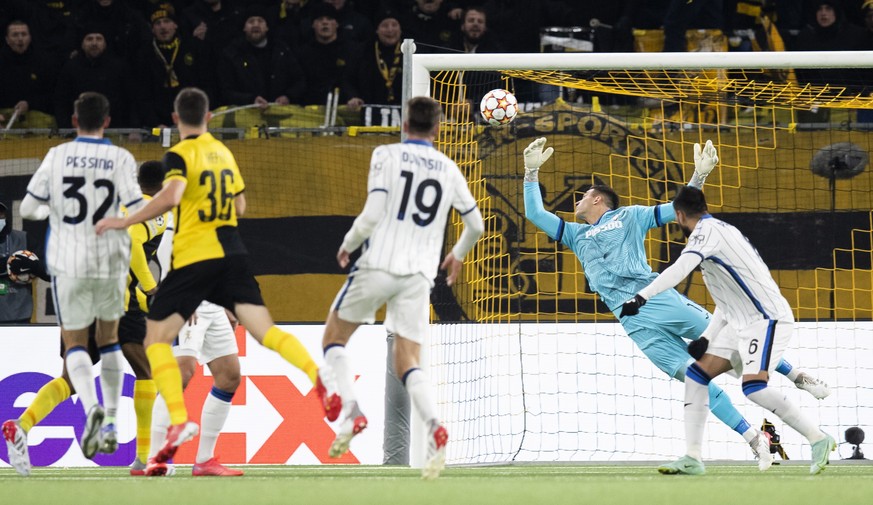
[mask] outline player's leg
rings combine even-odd
[[[794,383],[796,388],[806,391],[817,399],[823,399],[830,395],[830,389],[828,385],[811,374],[793,366],[783,357],[778,364],[775,371],[785,376]]]
[[[240,322],[256,340],[266,347],[278,353],[287,361],[305,373],[315,386],[318,378],[318,367],[305,347],[295,336],[278,328],[274,323],[269,310],[262,304],[248,303],[236,303],[234,311]]]
[[[101,426],[99,452],[111,454],[117,449],[117,431],[115,426],[117,413],[124,379],[124,357],[117,339],[118,320],[102,320],[98,319],[96,327],[96,339],[100,353],[101,363],[100,383],[103,395],[103,405],[106,413]]]
[[[354,377],[346,348],[348,342],[360,323],[349,322],[341,318],[336,310],[332,310],[329,314],[326,323],[322,342],[326,365],[331,370],[335,380],[338,397],[342,399],[340,416],[342,420],[335,439],[329,450],[329,456],[335,458],[342,457],[348,450],[352,438],[362,432],[367,426],[368,422],[366,417],[360,409],[354,387]]]
[[[119,322],[118,334],[123,356],[133,371],[136,379],[134,384],[133,397],[134,410],[136,415],[136,457],[131,467],[131,475],[144,475],[151,442],[151,435],[152,413],[157,391],[156,385],[151,378],[150,368],[143,344],[146,332],[145,314],[139,310],[134,309],[126,312]]]
[[[739,336],[739,351],[744,365],[743,374],[743,391],[750,400],[774,413],[787,424],[807,438],[813,448],[813,459],[810,474],[819,474],[828,463],[830,452],[836,448],[835,440],[825,433],[792,402],[779,392],[768,387],[769,374],[772,370],[771,363],[776,363],[781,357],[790,340],[794,325],[789,322],[765,320],[746,328]]]
[[[235,335],[224,309],[210,304],[202,304],[197,313],[199,319],[198,324],[207,324],[200,352],[201,361],[206,362],[213,377],[213,387],[204,402],[201,414],[201,433],[198,450],[192,472],[193,476],[241,476],[244,472],[224,467],[214,455],[216,444],[230,411],[232,399],[239,385],[241,378],[237,344]]]

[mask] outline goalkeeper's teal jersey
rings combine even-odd
[[[622,304],[641,290],[657,277],[648,264],[644,244],[644,240],[648,230],[676,220],[672,202],[655,206],[628,206],[607,212],[594,225],[566,222],[553,214],[544,210],[538,183],[524,182],[525,209],[527,218],[554,239],[571,248],[579,260],[590,287],[612,311],[620,310]]]

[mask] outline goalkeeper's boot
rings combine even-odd
[[[143,462],[137,457],[131,465],[130,464],[129,471],[131,476],[142,476],[146,475],[145,471],[147,467],[146,463]]]
[[[159,463],[165,463],[174,456],[179,447],[182,444],[194,438],[199,433],[199,427],[195,422],[188,421],[183,423],[173,425],[169,427],[164,444],[154,457],[150,458],[149,463],[150,467],[152,462]]]
[[[6,441],[9,463],[21,476],[30,476],[31,468],[27,442],[27,434],[21,427],[17,420],[8,420],[3,423],[2,428],[3,437]]]
[[[352,403],[349,414],[342,423],[334,441],[329,450],[329,456],[332,458],[338,458],[348,452],[352,438],[362,432],[367,426],[367,419],[361,412],[356,403]]]
[[[820,400],[825,398],[830,395],[831,391],[827,384],[805,372],[800,372],[795,381],[795,385],[798,389],[805,390],[815,398]]]
[[[674,462],[663,465],[657,468],[661,474],[670,475],[682,474],[687,475],[703,475],[706,473],[704,464],[698,460],[686,455]]]
[[[434,420],[429,432],[427,442],[428,440],[427,458],[422,469],[422,478],[426,480],[436,479],[445,466],[446,448],[448,437],[446,429]]]
[[[750,443],[751,448],[758,461],[758,466],[760,471],[765,471],[769,469],[773,463],[773,457],[770,450],[770,436],[765,432],[759,431],[755,437]]]
[[[324,383],[330,383],[330,381],[323,381],[322,376],[328,373],[324,368],[320,368],[318,372],[315,388],[325,413],[326,420],[333,422],[338,418],[342,408],[342,400],[338,393],[334,392],[329,393]]]
[[[118,444],[116,427],[112,422],[103,426],[100,432],[98,452],[108,454],[112,454],[117,450]]]
[[[829,434],[824,439],[812,444],[812,463],[810,469],[810,475],[816,475],[820,473],[824,470],[825,466],[829,464],[829,458],[830,452],[834,451],[837,445],[835,441]]]
[[[83,454],[86,458],[91,459],[95,456],[101,444],[100,438],[102,422],[105,416],[105,412],[102,406],[98,404],[91,407],[87,415],[85,426],[83,431],[80,445]]]
[[[214,457],[203,463],[194,463],[192,470],[192,476],[240,476],[244,475],[244,472],[225,467],[224,465],[220,464],[217,457]]]

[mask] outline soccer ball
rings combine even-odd
[[[33,260],[37,260],[39,259],[35,253],[27,250],[19,250],[10,255],[7,261],[7,272],[10,280],[18,284],[29,284],[37,276],[32,272],[25,272],[17,274],[14,274],[11,269],[11,264],[16,257],[28,258]]]
[[[503,89],[494,89],[485,94],[480,103],[480,111],[485,121],[493,126],[499,126],[508,124],[514,120],[518,113],[518,103],[516,97],[508,91]]]

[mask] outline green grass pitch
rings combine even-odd
[[[191,478],[190,467],[179,467],[176,476],[159,478],[129,477],[126,468],[35,468],[31,476],[24,479],[8,468],[0,469],[0,496],[4,505],[47,504],[127,505],[218,504],[249,505],[262,504],[340,504],[344,505],[425,504],[451,505],[468,503],[477,505],[538,504],[608,504],[679,505],[689,503],[745,505],[762,504],[787,505],[812,504],[821,505],[864,504],[873,502],[873,466],[834,462],[819,476],[808,476],[808,465],[792,464],[775,466],[766,473],[760,473],[753,462],[739,464],[708,464],[707,475],[700,477],[658,475],[655,465],[554,464],[448,468],[437,481],[421,481],[418,471],[405,468],[370,466],[247,466],[244,478]]]

